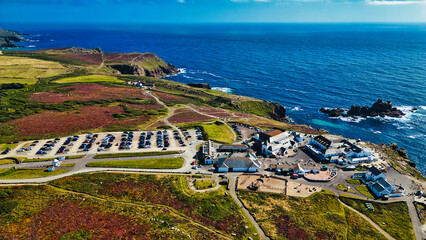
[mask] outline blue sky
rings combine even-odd
[[[0,0],[0,23],[13,22],[17,23],[30,22],[88,22],[141,23],[158,23],[162,22],[171,23],[227,22],[426,22],[426,0]]]

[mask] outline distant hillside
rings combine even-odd
[[[18,32],[10,30],[0,28],[0,49],[5,48],[11,48],[18,47],[12,42],[16,42],[23,41],[23,40]]]

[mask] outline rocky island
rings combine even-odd
[[[393,117],[400,117],[406,115],[402,111],[392,106],[392,102],[388,101],[383,101],[382,99],[378,99],[371,107],[366,106],[362,107],[358,105],[352,105],[349,110],[341,108],[331,108],[333,109],[325,108],[321,108],[320,111],[321,112],[328,115],[330,117],[386,117],[384,116]]]
[[[18,47],[12,42],[17,42],[24,41],[24,40],[20,35],[18,32],[10,30],[0,28],[0,49],[9,48],[14,48]]]

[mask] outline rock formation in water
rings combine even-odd
[[[321,112],[328,115],[330,117],[358,117],[356,116],[363,117],[376,117],[378,116],[383,117],[387,116],[392,117],[400,117],[406,115],[402,111],[392,106],[392,103],[389,101],[384,101],[380,99],[371,106],[373,107],[364,106],[366,107],[361,107],[358,105],[352,105],[350,109],[346,113],[346,110],[341,108],[332,108],[334,109],[322,108],[320,110]]]

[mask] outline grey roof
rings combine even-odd
[[[255,159],[250,159],[250,154],[244,153],[240,153],[238,154],[232,154],[229,156],[224,156],[218,157],[218,167],[237,168],[247,168],[247,169],[253,166],[257,168],[258,168],[260,164]]]
[[[382,172],[379,170],[374,166],[373,166],[367,171],[370,171],[373,175],[377,176],[381,174]]]
[[[223,145],[219,146],[219,151],[247,151],[249,150],[248,146],[243,144],[238,144],[240,145]]]
[[[332,142],[328,139],[321,135],[319,135],[314,138],[316,141],[320,143],[327,148],[329,148]]]
[[[379,183],[385,188],[386,188],[386,189],[391,187],[390,183],[385,180],[386,179],[380,178],[376,181]]]
[[[382,185],[378,183],[374,183],[372,186],[372,188],[375,192],[379,193],[385,190],[385,189]]]

